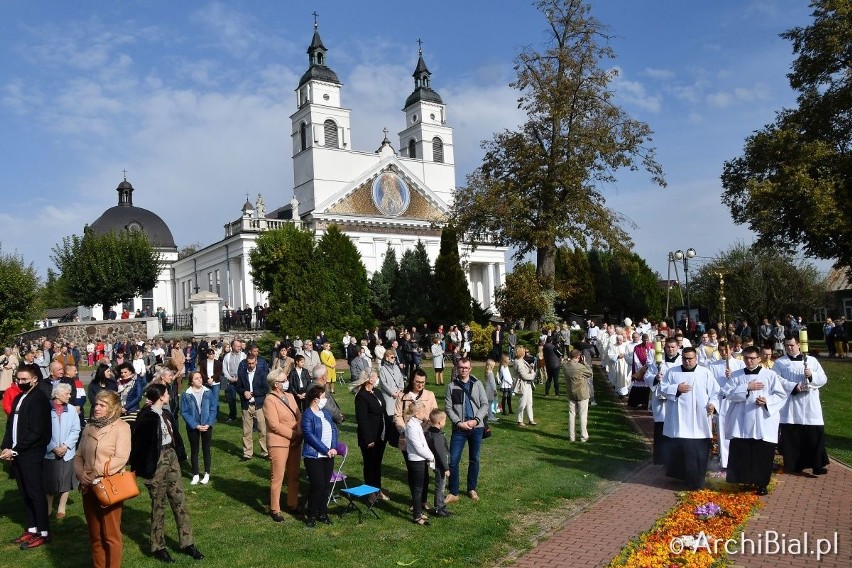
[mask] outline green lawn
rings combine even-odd
[[[826,444],[828,453],[832,456],[848,465],[852,465],[852,422],[848,419],[852,413],[852,358],[844,361],[822,358],[820,361],[828,377],[828,383],[820,391],[820,395],[826,427]]]
[[[447,519],[433,519],[430,527],[413,526],[407,508],[409,500],[404,461],[397,449],[388,448],[384,462],[385,489],[393,501],[378,505],[379,519],[369,518],[359,526],[357,515],[333,516],[334,525],[309,529],[289,516],[278,525],[267,514],[269,464],[261,459],[240,463],[240,426],[220,424],[214,430],[212,485],[191,487],[185,479],[197,545],[206,556],[205,566],[390,566],[493,565],[511,553],[529,549],[536,537],[633,468],[648,458],[647,450],[602,384],[597,388],[599,405],[590,410],[589,430],[591,438],[588,444],[569,444],[566,430],[567,400],[537,396],[534,406],[538,426],[519,430],[511,418],[493,425],[494,435],[483,443],[479,487],[480,503],[464,499],[450,508],[457,514]],[[79,498],[73,495],[64,521],[53,521],[54,544],[31,551],[17,551],[9,544],[2,564],[18,566],[84,566],[89,562],[88,541]],[[148,517],[151,503],[144,491],[125,508],[123,526],[125,536],[124,567],[151,566],[156,562],[148,555]],[[21,502],[13,481],[0,474],[0,538],[4,543],[20,534],[22,521]],[[342,428],[342,439],[353,449],[345,469],[353,485],[361,482],[361,457],[356,444],[355,425],[350,417]],[[336,397],[345,413],[353,417],[353,397],[339,386]],[[167,537],[170,548],[176,547],[173,520],[167,519]],[[175,553],[178,564],[193,564],[189,558]],[[430,385],[442,401],[444,388]],[[5,428],[5,418],[0,418],[0,428]]]

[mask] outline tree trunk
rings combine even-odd
[[[552,292],[555,288],[555,261],[557,248],[555,244],[539,247],[536,251],[536,274],[540,282],[545,284],[542,290]],[[540,329],[540,321],[531,322],[531,329],[537,330]],[[553,312],[554,307],[552,304],[546,312]],[[550,298],[556,297],[551,293]]]

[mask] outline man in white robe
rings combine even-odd
[[[706,332],[701,335],[701,342],[697,350],[699,363],[701,365],[707,367],[713,362],[720,358],[718,351],[718,343],[716,340],[716,331],[711,329],[709,332]]]
[[[727,405],[726,434],[730,441],[730,455],[726,481],[730,483],[750,484],[756,486],[758,495],[766,495],[772,471],[780,421],[780,412],[788,396],[783,384],[783,379],[774,372],[759,366],[759,351],[753,346],[744,349],[744,368],[733,372],[722,392]]]
[[[661,391],[666,397],[666,414],[663,433],[671,439],[671,451],[666,462],[666,475],[684,481],[690,491],[703,488],[712,442],[712,416],[719,404],[719,385],[708,369],[698,366],[696,350],[690,346],[682,350],[682,365],[668,370],[661,383]]]
[[[666,398],[661,389],[662,379],[671,368],[679,367],[682,363],[678,348],[676,339],[672,337],[665,338],[663,360],[658,366],[653,357],[649,362],[644,378],[646,386],[650,389],[650,405],[654,420],[653,453],[653,464],[660,465],[665,463],[670,440],[663,434],[666,410]]]
[[[608,350],[608,358],[610,362],[610,381],[613,385],[619,398],[622,399],[627,395],[631,379],[630,376],[630,367],[632,360],[632,352],[628,351],[627,346],[624,342],[624,338],[622,334],[616,334],[614,344],[611,344]]]
[[[718,347],[719,360],[710,364],[709,369],[714,376],[723,392],[733,372],[740,370],[745,366],[743,361],[732,357],[729,346],[726,340],[722,340]],[[729,451],[729,439],[723,434],[727,431],[725,423],[729,404],[722,393],[715,418],[720,464],[721,468],[727,468]]]
[[[773,370],[785,380],[784,386],[789,394],[786,403],[781,412],[780,447],[784,460],[784,471],[790,473],[800,472],[809,467],[815,475],[823,475],[827,473],[828,457],[825,449],[824,432],[824,423],[820,399],[820,390],[827,382],[827,375],[816,358],[801,353],[798,339],[794,336],[784,339],[785,355],[775,361]]]

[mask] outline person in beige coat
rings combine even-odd
[[[288,387],[287,376],[282,369],[273,369],[268,375],[267,380],[270,390],[264,401],[263,414],[266,424],[266,441],[271,463],[270,513],[274,521],[282,522],[280,502],[281,491],[285,475],[287,479],[287,504],[291,513],[298,512],[299,476],[299,466],[302,446],[301,413],[294,396],[287,391]]]
[[[575,425],[577,413],[579,414],[580,432],[581,443],[588,441],[587,420],[589,401],[591,394],[589,387],[589,380],[592,376],[592,368],[583,361],[582,351],[575,349],[571,352],[570,359],[562,363],[563,373],[566,378],[569,403],[569,441],[575,441]]]
[[[421,369],[417,369],[405,389],[402,397],[396,400],[394,418],[394,424],[400,436],[399,449],[405,454],[406,450],[405,431],[406,425],[404,413],[406,408],[414,401],[419,401],[424,405],[426,416],[437,407],[437,402],[434,393],[425,388],[426,382],[426,373]],[[429,424],[427,420],[424,424],[424,432],[429,429]]]
[[[120,419],[122,407],[118,394],[110,390],[102,390],[97,394],[93,404],[93,417],[82,432],[80,444],[74,459],[74,469],[82,494],[83,507],[89,533],[94,568],[121,568],[122,540],[121,523],[123,503],[103,508],[92,490],[94,480],[103,476],[105,464],[109,464],[108,474],[112,475],[125,468],[131,449],[131,432],[128,423]]]

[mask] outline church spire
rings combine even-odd
[[[126,170],[123,170],[124,178],[122,182],[120,182],[116,189],[118,193],[118,206],[131,207],[133,206],[132,200],[133,186],[127,181]]]
[[[439,104],[444,104],[439,94],[430,87],[430,79],[431,73],[428,68],[423,57],[422,47],[423,41],[418,38],[418,61],[415,69],[412,75],[414,78],[414,90],[411,95],[407,98],[404,108],[407,108],[413,104],[420,101],[433,102]]]
[[[341,84],[335,72],[328,67],[326,54],[328,50],[324,45],[318,31],[318,16],[317,12],[313,12],[314,20],[314,29],[311,42],[307,49],[309,64],[309,68],[300,80],[299,85],[301,87],[305,83],[311,80],[318,80],[337,84]]]

